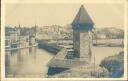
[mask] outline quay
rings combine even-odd
[[[36,45],[23,47],[12,48],[9,46],[4,47],[7,48],[4,50],[15,50],[28,48],[35,47],[39,46],[38,45],[37,43]]]

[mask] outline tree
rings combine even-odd
[[[100,64],[100,66],[106,68],[109,72],[109,76],[112,77],[122,77],[124,73],[124,58],[123,60],[124,56],[124,52],[120,52],[118,55],[110,56],[106,58],[103,60],[102,61]]]

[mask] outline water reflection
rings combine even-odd
[[[6,51],[6,57],[5,66],[6,71],[5,74],[6,72],[6,77],[45,77],[47,74],[48,67],[46,66],[48,62],[53,56],[52,54],[42,49],[40,49],[36,47],[31,47],[33,48],[27,48],[18,50]]]

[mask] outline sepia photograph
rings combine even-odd
[[[117,78],[119,79],[124,78],[127,72],[125,65],[126,63],[127,54],[125,49],[127,45],[125,43],[126,39],[125,32],[126,32],[125,9],[124,3],[88,3],[84,2],[82,3],[5,3],[5,16],[4,14],[5,21],[3,29],[4,29],[4,44],[4,48],[4,52],[2,56],[4,56],[3,68],[5,76],[5,78],[64,78],[104,78]]]

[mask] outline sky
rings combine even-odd
[[[6,25],[14,26],[18,26],[19,23],[22,26],[34,26],[35,24],[39,26],[59,25],[63,26],[67,24],[71,24],[79,9],[82,4],[71,3],[71,4],[62,4],[44,3],[46,4],[42,3],[7,3],[5,7],[5,19]],[[95,23],[95,27],[115,27],[123,29],[124,27],[124,5],[122,4],[105,4],[101,3],[93,4],[85,3],[83,4],[88,13],[94,22]]]

